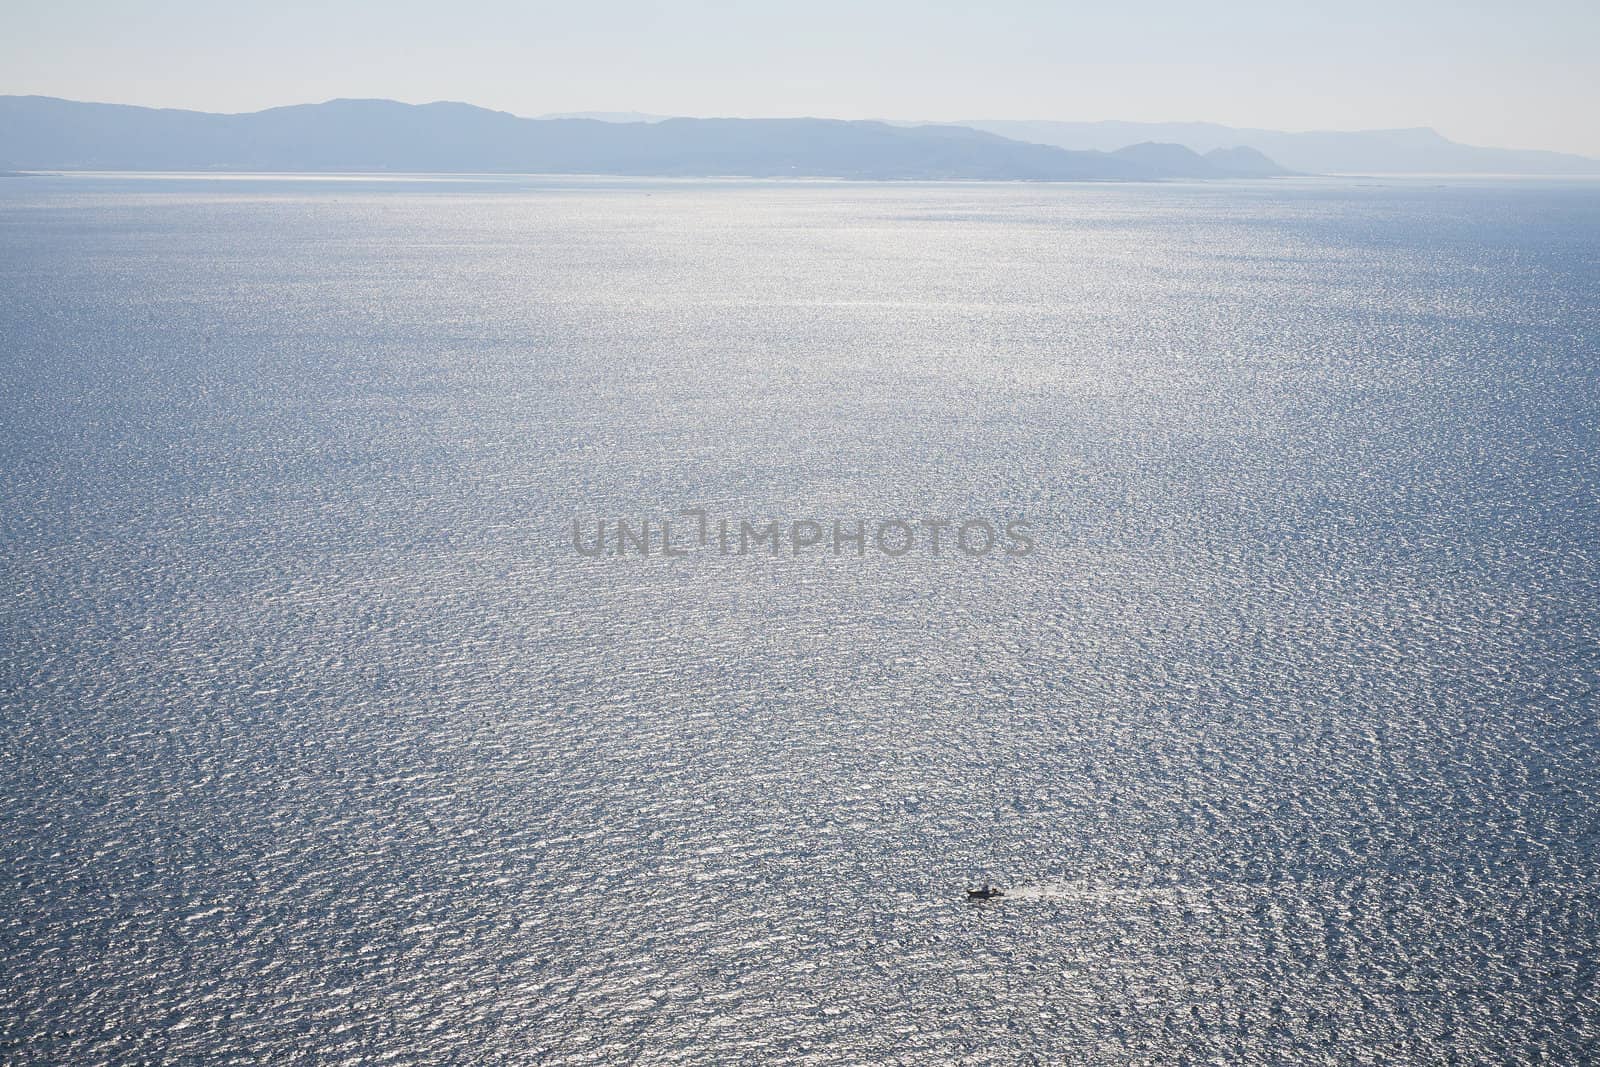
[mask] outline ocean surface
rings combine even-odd
[[[1257,183],[1028,185],[76,176],[0,178],[0,1052],[4,1062],[1448,1064],[1592,1061],[1600,1046],[1600,183],[1482,179],[1299,179]],[[581,555],[598,522],[662,520],[688,508],[733,521],[1027,520],[1034,552],[803,550]],[[964,891],[988,877],[1008,896],[969,904]]]

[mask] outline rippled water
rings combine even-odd
[[[1583,1062],[1600,1041],[1597,678],[1600,674],[1600,186],[1576,183],[1328,181],[1127,187],[537,181],[281,181],[73,178],[0,179],[0,744],[4,1059],[90,1063],[184,1059],[446,1062]],[[697,505],[730,517],[1028,516],[1039,548],[1032,556],[582,558],[569,545],[573,518],[644,516]],[[971,906],[963,889],[988,871],[1011,895]]]

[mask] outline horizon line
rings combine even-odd
[[[1210,119],[1135,120],[1131,119],[973,118],[954,120],[900,119],[877,117],[844,118],[821,114],[749,115],[699,115],[665,114],[627,109],[556,110],[532,116],[459,99],[441,99],[417,101],[375,96],[343,96],[281,104],[240,111],[216,111],[197,107],[153,105],[106,100],[91,100],[34,92],[3,92],[0,98],[53,100],[67,103],[235,117],[300,107],[315,107],[344,102],[392,104],[417,108],[444,105],[464,107],[505,115],[525,121],[596,121],[615,125],[646,124],[679,119],[698,120],[775,121],[796,120],[873,123],[889,125],[969,127],[976,123],[1156,126],[1207,126],[1235,132],[1293,135],[1344,135],[1427,132],[1459,146],[1514,152],[1535,152],[1600,163],[1600,156],[1555,149],[1472,144],[1454,140],[1432,125],[1389,126],[1341,129],[1331,128],[1278,128],[1235,125]],[[646,115],[636,123],[592,117],[598,115]]]

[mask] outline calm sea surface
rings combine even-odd
[[[1600,1048],[1600,184],[1410,179],[1128,186],[473,180],[288,180],[74,177],[0,178],[0,1059],[15,1062],[245,1061],[655,1063],[1580,1063]],[[693,506],[734,519],[1028,518],[1032,555],[793,553],[590,559],[572,550],[572,521],[660,516]],[[964,889],[987,873],[1009,896],[969,905]]]

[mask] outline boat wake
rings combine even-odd
[[[1164,905],[1191,908],[1204,904],[1206,897],[1201,888],[1189,886],[1154,886],[1142,887],[1120,886],[1084,881],[1052,881],[1004,887],[1004,900],[1071,902],[1102,905]]]

